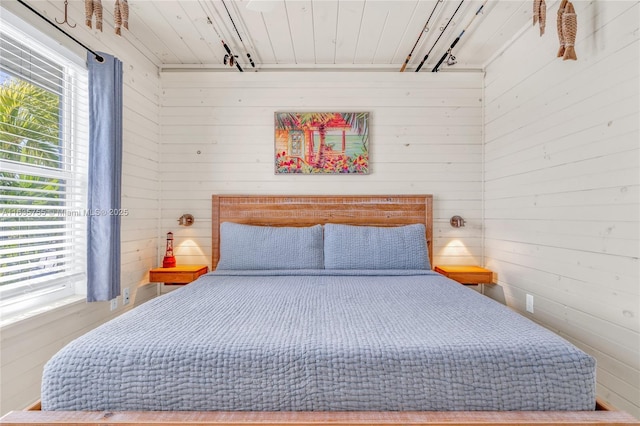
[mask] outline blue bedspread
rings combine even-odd
[[[431,271],[220,271],[208,274],[190,285],[143,304],[70,343],[45,365],[42,388],[43,410],[386,410],[593,410],[595,403],[595,361],[565,340],[494,301]]]

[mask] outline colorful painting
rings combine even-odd
[[[275,174],[368,174],[369,170],[369,113],[365,112],[339,113],[317,112],[275,112]]]

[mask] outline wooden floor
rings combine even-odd
[[[12,412],[0,419],[0,424],[9,426],[28,425],[137,425],[188,426],[203,425],[241,425],[246,426],[303,425],[316,426],[321,424],[334,426],[351,425],[448,425],[517,425],[522,426],[537,425],[640,425],[640,421],[624,412],[614,410],[605,404],[598,402],[596,411],[566,412],[54,412],[39,411],[39,404],[29,410]]]

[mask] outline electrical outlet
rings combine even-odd
[[[529,294],[526,294],[526,311],[532,313],[534,313],[534,299],[533,295]]]
[[[123,291],[123,306],[128,305],[130,302],[130,289],[128,288],[124,288]]]
[[[110,301],[110,310],[112,311],[116,309],[117,309],[118,305],[118,301],[117,297]]]

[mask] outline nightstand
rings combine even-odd
[[[185,285],[190,283],[202,275],[208,272],[208,266],[204,265],[183,265],[169,268],[154,268],[149,271],[149,278],[150,282],[164,283],[166,285]],[[158,294],[160,291],[160,287],[158,287]]]
[[[435,266],[434,270],[439,273],[462,284],[476,284],[480,285],[481,293],[484,294],[484,284],[493,283],[493,271],[481,267],[468,265],[443,265],[441,266]]]

